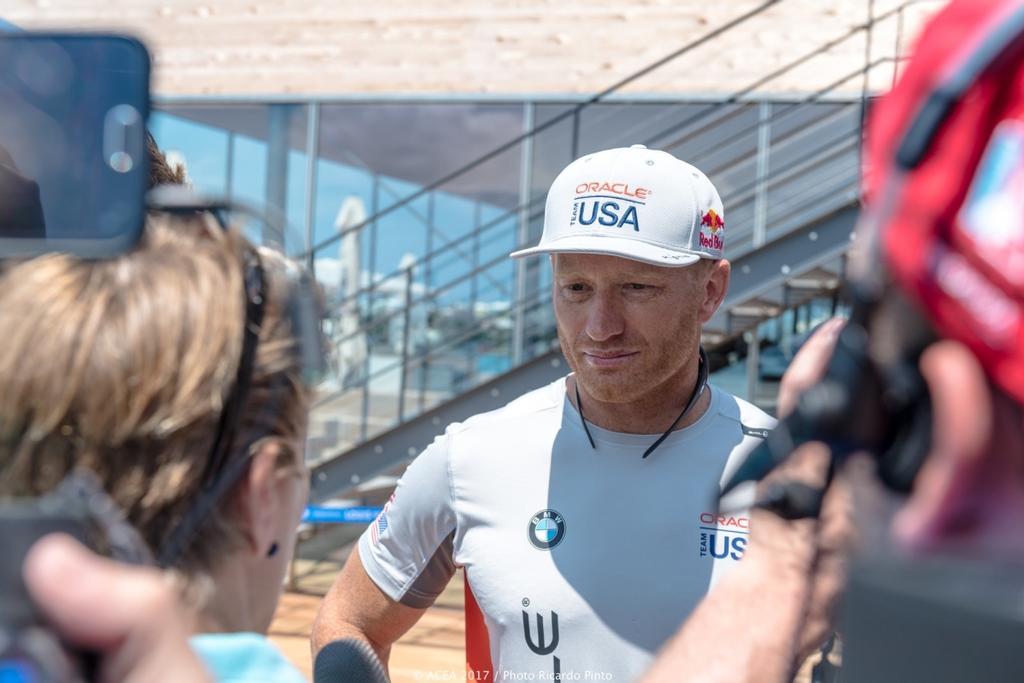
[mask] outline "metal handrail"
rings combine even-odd
[[[823,44],[793,61],[758,79],[732,94],[724,100],[720,100],[711,104],[711,108],[717,108],[721,105],[745,102],[744,97],[774,80],[848,40],[861,32],[870,32],[874,26],[895,16],[902,19],[902,11],[908,6],[930,2],[936,2],[940,0],[906,0],[904,3],[876,17],[869,18],[865,23],[853,26],[846,33]],[[694,133],[703,132],[734,116],[728,112],[721,120],[714,122]],[[679,128],[684,128],[705,114],[701,112],[696,118],[679,124]],[[649,140],[643,144],[652,145],[657,140]],[[589,122],[592,126],[601,118]],[[668,115],[664,113],[655,118],[662,118]],[[628,133],[637,128],[635,125]],[[622,137],[627,137],[625,132]]]
[[[386,275],[379,277],[374,281],[337,301],[333,302],[327,313],[342,309],[345,306],[351,304],[360,298],[379,290],[379,285],[384,282],[402,276],[407,268],[420,269],[422,265],[447,252],[447,244],[436,248],[406,266],[397,268]],[[544,197],[538,197],[514,208],[478,226],[476,230],[469,235],[482,235],[537,204],[543,202]],[[543,211],[530,215],[530,220],[543,215]]]
[[[410,302],[411,307],[433,302],[442,294],[470,280],[481,272],[495,266],[506,262],[508,255],[503,255],[493,258],[467,273],[461,275],[427,292],[421,297]],[[357,338],[364,333],[365,328],[377,327],[401,315],[403,311],[399,309],[391,311],[379,317],[372,317],[363,328],[336,340],[338,344]],[[530,216],[531,220],[544,215],[542,210]],[[409,266],[407,270],[415,270],[414,266]]]
[[[786,109],[779,113],[773,112],[768,122],[774,124],[802,108],[819,101],[822,96],[843,83],[887,63],[897,61],[891,57],[882,57],[831,83],[825,88],[820,89],[801,101],[785,105]],[[731,198],[733,204],[746,202],[746,195],[753,196],[761,184],[770,187],[797,175],[802,169],[797,168],[801,162],[811,159],[821,151],[821,147],[816,151],[804,155],[784,169],[772,174],[769,178],[762,179],[756,178],[753,183],[734,190]],[[772,147],[784,143],[807,132],[807,125],[772,140]],[[839,117],[847,112],[842,109],[827,113],[810,123],[811,126]],[[738,158],[726,162],[716,169],[709,170],[708,174],[724,173],[730,167],[741,162]],[[850,144],[850,140],[836,141],[835,148],[840,148]],[[678,145],[672,144],[666,147],[666,150]],[[711,152],[709,147],[701,153]],[[737,195],[744,198],[737,201]],[[753,130],[757,126],[752,126],[749,130]],[[919,0],[912,0],[916,4]],[[829,147],[829,152],[834,151]]]
[[[425,227],[438,233],[445,242],[439,249],[445,249],[451,247],[455,253],[464,260],[471,262],[471,257],[458,248],[456,239],[451,239],[443,232],[438,227],[435,221],[421,214],[416,208],[409,206],[405,210],[415,218]],[[393,197],[399,197],[398,193],[385,185],[381,179],[377,179],[378,186]],[[475,234],[481,226],[475,226],[471,234]],[[497,286],[500,286],[496,280],[491,282]],[[399,272],[403,269],[399,269],[395,272]]]
[[[428,362],[442,350],[453,347],[480,334],[482,329],[474,329],[453,338],[448,338],[438,344],[429,346],[417,355],[405,354],[403,358],[361,378],[361,384],[369,384],[371,380],[400,368],[408,369]],[[407,316],[409,308],[430,303],[446,291],[463,283],[476,275],[475,271],[461,276],[415,300],[407,295],[407,306],[389,312],[383,316],[373,318],[361,329],[335,341],[340,344],[356,338],[375,328],[379,328],[400,316]],[[768,184],[777,184],[807,171],[808,165],[837,155],[853,147],[855,140],[847,139],[837,144],[828,145],[804,155],[790,164],[785,171],[780,171],[773,175]],[[525,301],[515,300],[507,308],[476,319],[482,325],[491,320],[512,315],[517,309],[536,306],[538,301],[546,300],[548,295],[545,291],[539,290]],[[478,270],[486,270],[505,261],[506,256],[499,256],[480,266]],[[318,404],[325,403],[348,391],[357,390],[358,386],[319,399]],[[530,217],[534,218],[544,215],[542,211]]]
[[[382,367],[360,379],[368,381],[388,374],[403,367],[407,369],[430,362],[439,356],[441,352],[471,339],[485,332],[482,325],[477,328],[466,332],[459,336],[447,339],[435,345],[429,346],[420,354],[397,360],[393,363]],[[527,311],[533,310],[547,302],[549,296],[546,291],[538,290],[535,294],[524,301],[518,300],[505,309],[477,318],[476,321],[482,324],[513,315],[516,311],[521,309]],[[314,407],[328,403],[348,391],[356,390],[360,387],[352,387],[347,390],[319,397],[314,402]]]
[[[743,198],[736,200],[734,194],[734,205],[750,202],[760,183],[770,186],[782,183],[805,172],[809,166],[816,162],[836,156],[853,147],[857,142],[852,139],[845,139],[834,143],[830,143],[814,149],[791,162],[786,168],[775,171],[770,179],[759,180],[736,191]],[[411,298],[408,302],[408,308],[432,303],[443,294],[475,277],[479,274],[505,262],[507,255],[500,255],[487,261],[476,268],[426,292],[418,298]],[[362,325],[360,329],[332,341],[339,344],[354,340],[366,334],[368,330],[382,327],[391,321],[406,314],[407,308],[391,310],[381,316],[373,316]],[[407,365],[420,362],[420,356],[411,356],[403,362]],[[543,209],[530,215],[530,221],[543,216]],[[414,265],[395,272],[401,274],[416,269]],[[513,311],[519,306],[519,302],[514,302],[507,311]],[[378,371],[382,373],[393,370],[397,365]],[[501,315],[507,314],[504,310]]]
[[[791,62],[735,92],[720,102],[717,106],[732,104],[737,104],[743,102],[743,98],[759,88],[831,49],[871,26],[892,16],[897,10],[893,10],[875,19],[874,22],[857,25],[841,36],[829,41]],[[664,137],[678,130],[682,130],[703,118],[707,112],[700,112],[689,118],[679,123],[646,140],[644,144],[651,145],[656,143]],[[687,137],[692,137],[718,124],[717,120],[706,127],[691,132]],[[684,140],[677,140],[672,146],[679,144]],[[834,84],[824,90],[834,89]]]
[[[851,137],[830,145],[815,149],[797,158],[784,168],[773,173],[771,178],[747,186],[738,192],[746,193],[750,196],[746,201],[752,200],[758,188],[761,183],[769,187],[784,183],[804,174],[822,162],[838,158],[844,153],[852,150],[857,144],[857,140]]]
[[[318,404],[327,402],[344,393],[362,390],[365,402],[370,381],[399,369],[403,372],[398,415],[403,416],[406,391],[405,380],[407,372],[426,365],[446,351],[480,335],[489,321],[509,317],[522,310],[534,310],[549,294],[540,287],[528,297],[511,301],[508,307],[484,316],[474,316],[476,327],[418,349],[416,353],[408,353],[408,308],[430,304],[449,291],[506,261],[506,256],[502,254],[437,287],[428,286],[423,296],[411,297],[412,274],[450,251],[451,242],[427,253],[405,268],[401,268],[344,298],[339,309],[356,299],[380,290],[379,284],[405,274],[408,285],[405,308],[371,316],[358,330],[335,341],[340,344],[379,329],[401,315],[405,315],[403,353],[395,362],[360,377],[359,383],[319,400]],[[832,40],[723,100],[660,132],[649,141],[655,142],[725,110],[724,114],[673,140],[669,147],[674,147],[730,119],[742,111],[738,108],[728,109],[729,105],[744,102],[743,97],[768,82],[863,31],[870,31],[874,25],[895,15],[901,18],[904,7],[934,0],[909,0],[900,6],[851,29],[842,36]],[[759,177],[739,190],[739,205],[744,206],[756,198],[760,187],[768,188],[782,184],[806,172],[808,168],[838,158],[859,143],[859,135],[844,136],[840,139],[831,140],[789,162],[783,169],[774,169],[769,177]],[[372,224],[379,217],[404,206],[449,182],[463,173],[507,151],[516,145],[566,119],[610,93],[609,89],[550,120],[459,170],[425,187],[401,201],[314,247],[313,253],[336,242],[344,236]],[[846,82],[887,62],[898,62],[899,55],[877,59],[795,103],[787,105],[772,113],[767,123],[771,125],[814,103]],[[526,211],[530,222],[543,215],[543,210],[531,211],[542,200],[543,196],[533,198],[474,228],[459,239],[476,238]],[[794,203],[801,209],[826,202],[811,189],[788,198],[783,207],[787,216],[795,214]],[[807,130],[801,127],[771,141],[772,146],[786,142]],[[829,182],[844,181],[850,170],[839,169],[826,175]],[[831,111],[810,124],[818,125],[841,116],[844,110]],[[731,159],[715,172],[721,173],[736,165],[741,160]],[[764,125],[766,121],[759,121],[752,126],[742,129],[743,134]],[[762,10],[775,3],[761,5]],[[672,54],[678,57],[685,49]]]
[[[613,93],[683,55],[715,39],[759,14],[782,0],[767,0],[756,7],[716,28],[666,56],[618,81],[609,87],[538,126],[440,178],[358,224],[341,231],[307,250],[300,258],[305,258],[328,246],[335,244],[348,235],[362,230],[380,218],[445,185],[519,145],[524,141],[578,114],[584,109],[603,100]]]
[[[890,57],[883,57],[868,65],[860,68],[816,91],[796,102],[783,105],[784,109],[780,112],[774,109],[769,119],[765,122],[761,121],[739,132],[744,133],[756,130],[765,123],[775,124],[813,104],[820,103],[822,97],[841,85],[883,64],[894,60]],[[705,169],[705,173],[710,176],[726,172],[731,167],[741,163],[741,158],[734,158],[722,164],[716,168]],[[772,139],[772,146],[782,143],[806,131],[806,127],[792,131],[786,135]],[[677,139],[663,146],[664,150],[670,150],[683,144],[684,139]],[[707,147],[692,154],[693,159],[699,158],[713,151],[711,147]],[[838,111],[828,112],[812,123],[817,123],[837,116]],[[685,138],[693,137],[688,134]],[[853,106],[851,102],[848,106]]]
[[[777,185],[800,175],[808,170],[807,166],[813,166],[815,162],[834,157],[846,151],[856,144],[856,139],[847,138],[815,149],[799,157],[784,168],[777,171],[768,180],[759,180],[736,191],[744,198],[735,203],[742,204],[751,200],[758,185],[763,183],[769,186]],[[418,299],[411,301],[413,307],[433,302],[438,296],[471,279],[478,274],[504,262],[508,256],[502,255],[491,259],[474,270],[463,274],[428,292]],[[368,321],[366,327],[378,327],[402,314],[402,310],[394,310]],[[361,336],[364,331],[357,331],[338,340],[338,344]],[[542,210],[530,215],[530,220],[544,216]],[[411,266],[398,272],[416,269]],[[516,248],[522,248],[528,245],[520,245]],[[509,311],[516,307],[511,305]]]
[[[780,113],[772,115],[770,122],[775,123],[806,106],[820,101],[822,97],[844,83],[893,59],[889,57],[882,57],[871,64],[850,73],[794,103],[783,105],[787,107]],[[380,283],[393,279],[402,275],[406,267],[402,267],[376,279],[367,285],[333,303],[332,310],[339,310],[360,298],[378,290]],[[508,210],[500,215],[481,225],[464,237],[480,235],[514,217],[542,201],[544,197],[536,197],[523,204]],[[407,267],[417,268],[446,252],[449,242],[420,257]],[[702,126],[699,131],[704,132],[740,113],[738,110],[732,110],[709,125]],[[675,148],[692,135],[688,133],[684,138],[675,140],[663,147],[667,150]],[[709,176],[725,172],[731,164],[727,163],[718,168],[707,170]],[[715,109],[733,102],[735,95],[710,108]],[[702,112],[695,117],[691,117],[688,123],[692,123],[707,114]],[[707,148],[693,155],[696,159],[711,150]],[[667,133],[662,132],[649,141],[655,142]],[[801,58],[789,66],[797,66],[805,62]],[[759,123],[740,132],[746,132],[758,128]],[[674,126],[667,130],[675,131],[679,128]],[[530,215],[531,220],[540,216]]]
[[[804,155],[785,169],[777,171],[770,180],[755,180],[753,184],[745,186],[735,191],[733,197],[733,206],[739,205],[749,201],[748,194],[752,195],[762,182],[770,186],[798,174],[802,168],[789,172],[792,167],[819,155],[826,156],[837,148],[841,148],[851,143],[848,139],[837,143],[817,148],[810,153]],[[412,305],[416,306],[432,302],[442,294],[499,264],[504,263],[507,256],[503,255],[491,259],[474,269],[430,290],[419,298],[412,301]],[[338,309],[350,304],[361,295],[365,295],[379,290],[379,284],[403,275],[407,270],[416,270],[420,267],[419,263],[429,259],[421,259],[421,261],[396,270],[379,280],[373,285],[361,289],[333,306]],[[399,309],[380,316],[374,316],[365,324],[363,328],[335,341],[342,343],[358,337],[364,333],[363,329],[380,326],[402,314]],[[518,208],[493,220],[488,227],[495,227],[519,212]],[[543,217],[543,209],[528,215],[528,221]],[[540,198],[536,198],[520,209],[539,203]],[[441,253],[443,248],[431,252],[431,256]],[[522,248],[529,245],[519,245],[515,248]],[[854,77],[849,75],[845,80]]]
[[[769,0],[709,32],[701,37],[640,70],[624,78],[600,92],[515,138],[414,192],[403,199],[379,211],[358,224],[347,228],[309,248],[300,258],[306,258],[327,247],[335,244],[348,235],[363,230],[385,216],[458,178],[542,132],[572,117],[578,117],[581,111],[604,100],[610,95],[683,55],[755,17],[782,0]],[[829,41],[794,61],[774,71],[717,103],[712,108],[740,102],[745,95],[840,44],[860,32],[868,31],[875,25],[901,13],[906,7],[936,0],[906,0],[902,4],[864,23],[853,27],[841,36]],[[685,121],[678,125],[677,129],[690,125],[691,121]],[[669,133],[664,131],[659,138]]]
[[[909,0],[905,3],[877,17],[873,21],[855,26],[841,36],[831,40],[720,101],[693,116],[662,131],[647,140],[645,144],[652,145],[672,133],[700,121],[710,113],[741,102],[743,96],[847,40],[858,33],[901,12],[904,7],[934,0]],[[895,57],[883,57],[829,84],[794,104],[787,105],[783,113],[772,117],[773,123],[803,106],[819,101],[821,97],[846,82],[887,62],[895,61]],[[424,187],[399,203],[388,207],[358,224],[341,232],[311,249],[314,254],[323,247],[333,245],[342,236],[373,224],[376,219],[424,195],[428,189],[440,187],[456,176],[452,176]],[[689,139],[740,114],[739,110],[726,110],[726,114],[663,146],[666,149],[673,149]],[[375,292],[379,283],[401,275],[405,268],[399,268],[349,295],[335,305],[338,309],[359,297]],[[471,231],[463,238],[474,236],[517,215],[539,199],[533,198],[528,203],[513,208]],[[553,121],[560,121],[567,117],[555,117],[498,149],[504,152],[509,144],[517,144],[551,126]],[[420,257],[410,265],[416,267],[431,260],[455,242],[451,240],[444,245]],[[581,108],[595,104],[596,100],[592,99],[575,106]],[[479,160],[465,167],[468,171],[484,161]],[[496,154],[492,151],[480,159],[488,161]],[[436,225],[417,215],[424,224],[432,227]],[[743,130],[755,130],[760,123]],[[680,56],[681,52],[676,50],[675,57]],[[605,96],[612,91],[605,90]],[[649,68],[644,73],[654,70]]]

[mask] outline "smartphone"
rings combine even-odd
[[[69,252],[84,258],[107,258],[131,249],[139,240],[144,222],[149,160],[146,151],[146,126],[149,114],[150,56],[141,41],[125,36],[104,34],[0,33],[0,172],[0,258],[33,256],[49,252]]]

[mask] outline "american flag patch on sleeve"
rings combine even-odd
[[[371,539],[374,545],[379,545],[380,538],[388,528],[388,519],[387,514],[391,504],[395,498],[393,493],[371,526],[370,531],[371,535]]]

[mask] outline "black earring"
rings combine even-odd
[[[272,543],[267,553],[267,557],[271,557],[277,554],[278,550],[278,546],[277,542],[272,542]]]

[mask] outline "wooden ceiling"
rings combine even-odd
[[[0,17],[24,28],[120,29],[142,36],[155,52],[155,91],[163,95],[326,96],[365,95],[555,95],[596,92],[762,4],[761,0],[503,0],[380,0],[370,3],[354,0],[5,0]],[[708,41],[627,89],[631,94],[718,95],[745,87],[772,68],[783,65],[866,22],[868,0],[779,0],[772,8],[736,29]],[[865,35],[860,33],[784,77],[763,85],[762,90],[774,94],[813,91],[856,71],[864,63]],[[898,21],[894,17],[877,25],[871,49],[875,59],[895,52]],[[904,47],[925,16],[943,4],[940,0],[915,5],[905,12],[901,42]],[[874,72],[872,88],[885,88],[892,75],[891,64]],[[876,15],[892,9],[906,0],[875,0]],[[861,78],[851,78],[843,87],[851,93],[861,90]]]

